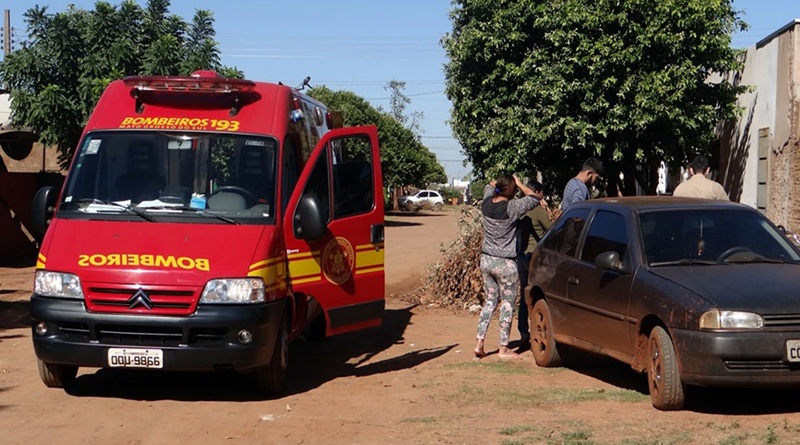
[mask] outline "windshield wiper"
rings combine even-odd
[[[161,206],[150,206],[144,207],[148,210],[154,210],[181,211],[192,212],[200,215],[206,217],[212,217],[230,224],[240,225],[240,222],[228,217],[214,213],[208,212],[205,210],[192,207],[185,206],[179,205],[165,205]]]
[[[126,211],[134,214],[150,222],[158,222],[155,218],[135,208],[131,207],[131,205],[126,205],[111,201],[106,201],[94,198],[85,198],[79,200],[73,201],[70,203],[79,204],[88,203],[89,205],[94,204],[111,206],[122,209]]]
[[[696,259],[684,258],[679,260],[658,262],[648,264],[653,267],[661,266],[682,265],[716,265],[727,264],[719,261],[704,259]]]

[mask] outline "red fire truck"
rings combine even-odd
[[[188,77],[136,76],[112,82],[102,95],[85,128],[62,190],[45,187],[34,197],[34,225],[45,234],[39,252],[30,307],[34,346],[42,381],[49,387],[66,387],[76,378],[78,367],[129,368],[198,371],[230,370],[251,374],[258,390],[275,395],[283,390],[290,342],[303,332],[329,336],[380,325],[384,308],[384,211],[377,130],[374,126],[335,128],[337,119],[323,104],[286,85],[223,78],[212,72],[197,72]]]

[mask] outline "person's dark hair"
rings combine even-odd
[[[710,163],[708,159],[705,155],[697,155],[692,161],[690,165],[693,170],[695,174],[704,174],[709,167]]]
[[[516,192],[516,182],[513,176],[509,174],[501,174],[496,178],[495,191],[495,195],[500,195],[510,199],[513,198]]]
[[[540,182],[533,180],[526,182],[526,186],[536,193],[543,192],[543,186]]]
[[[582,171],[590,170],[597,174],[601,176],[603,175],[603,166],[602,162],[598,159],[593,157],[589,157],[591,158],[586,159],[583,164],[581,170]]]

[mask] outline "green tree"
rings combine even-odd
[[[715,79],[714,74],[724,74],[742,68],[738,52],[729,46],[732,31],[746,28],[729,0],[667,0],[656,2],[645,0],[456,0],[451,15],[453,30],[441,40],[449,58],[445,68],[447,96],[453,101],[452,129],[479,176],[493,176],[501,170],[532,174],[538,169],[553,187],[562,186],[588,156],[599,156],[607,165],[607,177],[617,177],[616,172],[624,172],[626,193],[630,193],[636,177],[646,190],[653,190],[657,161],[672,163],[686,159],[694,152],[707,152],[717,122],[737,115],[736,97],[745,88]]]
[[[229,77],[242,77],[240,70],[220,66],[218,49],[214,41],[213,17],[209,11],[197,10],[190,26],[178,16],[169,14],[169,0],[149,0],[144,9],[132,0],[124,0],[116,7],[104,1],[98,1],[91,12],[70,6],[66,11],[50,14],[45,7],[34,7],[24,13],[29,39],[23,43],[21,49],[7,56],[0,66],[0,77],[10,91],[13,120],[21,126],[30,128],[39,135],[40,143],[57,147],[61,166],[67,166],[77,145],[82,129],[104,88],[112,81],[128,75],[187,75],[198,69],[219,70]]]
[[[363,98],[349,91],[334,91],[324,86],[317,86],[308,94],[324,103],[331,109],[342,113],[345,126],[376,125],[378,128],[384,184],[394,189],[409,185],[414,185],[421,188],[432,182],[446,182],[446,176],[443,167],[437,162],[434,154],[423,145],[412,131],[405,127],[392,115],[374,108]]]

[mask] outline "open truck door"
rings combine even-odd
[[[325,335],[329,336],[381,325],[385,303],[384,242],[384,205],[377,129],[373,126],[339,128],[326,133],[311,153],[300,176],[284,215],[284,233],[291,286],[296,297],[309,299],[309,307],[314,307],[314,301],[320,306],[325,322]]]

